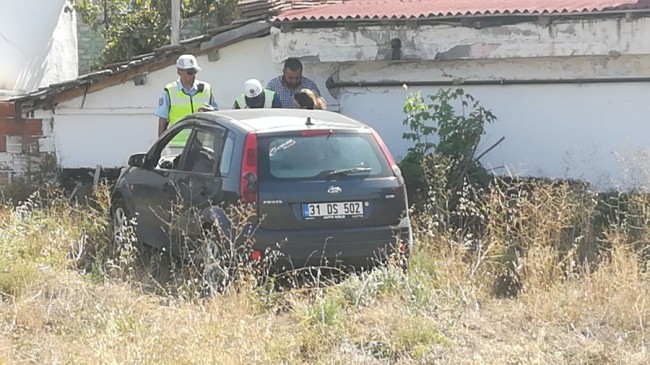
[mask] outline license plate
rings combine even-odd
[[[303,219],[334,219],[357,218],[362,218],[364,214],[364,203],[359,201],[354,202],[343,202],[321,203],[313,203],[303,204]]]

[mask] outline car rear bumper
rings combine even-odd
[[[409,222],[407,218],[398,226],[367,227],[319,230],[275,231],[258,228],[255,234],[255,241],[253,248],[263,253],[273,267],[279,270],[287,270],[315,266],[337,267],[341,266],[370,267],[386,261],[387,257],[400,250],[407,255],[411,251],[412,243],[412,235]]]

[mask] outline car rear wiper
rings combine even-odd
[[[373,169],[369,167],[352,167],[354,168],[341,169],[332,171],[328,173],[327,172],[327,177],[332,177],[342,175],[347,175],[366,172],[369,172]]]

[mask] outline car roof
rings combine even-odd
[[[324,110],[319,110],[270,108],[268,109],[238,109],[206,112],[197,114],[200,118],[213,120],[221,124],[228,128],[260,133],[267,133],[283,131],[288,131],[305,130],[311,128],[351,129],[352,130],[369,129],[370,127],[363,123],[338,113]],[[308,117],[312,125],[308,126]]]

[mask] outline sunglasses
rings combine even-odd
[[[189,75],[193,75],[197,73],[197,70],[193,69],[186,69],[185,72]]]

